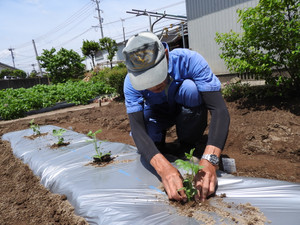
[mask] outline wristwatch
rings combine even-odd
[[[202,159],[208,160],[209,162],[215,166],[218,166],[219,162],[219,159],[217,155],[213,154],[204,154],[202,157]]]

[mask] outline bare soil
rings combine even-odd
[[[231,224],[256,225],[263,225],[270,222],[260,210],[259,208],[253,206],[249,203],[242,204],[228,203],[222,199],[226,196],[220,195],[222,196],[215,196],[202,203],[193,201],[188,202],[184,204],[177,202],[173,201],[169,201],[177,210],[178,214],[183,216],[192,217],[197,220],[198,220],[207,225],[216,225],[216,218],[218,218],[222,224]]]
[[[241,176],[257,177],[294,182],[300,182],[300,102],[297,98],[284,101],[277,98],[262,102],[242,100],[235,102],[226,102],[231,116],[230,130],[226,145],[222,156],[235,159],[237,171],[236,175]],[[31,170],[18,159],[14,157],[9,143],[4,141],[0,140],[0,224],[88,224],[84,219],[74,214],[74,210],[67,200],[65,196],[53,194],[40,185],[38,177],[34,176]],[[97,135],[97,139],[134,145],[133,141],[129,134],[130,130],[129,122],[123,102],[113,102],[100,106],[97,102],[86,106],[80,106],[26,117],[21,119],[9,121],[0,121],[0,136],[8,132],[29,128],[30,119],[35,118],[35,123],[41,125],[55,125],[67,129],[72,129],[77,132],[86,134],[90,131],[103,130]],[[176,139],[175,128],[171,128],[167,134],[167,142],[172,144]]]

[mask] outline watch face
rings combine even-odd
[[[207,160],[214,165],[218,165],[219,163],[219,159],[217,155],[211,154],[205,154],[207,155],[203,155],[202,158]]]
[[[209,160],[212,164],[217,165],[218,165],[219,161],[219,158],[215,155],[210,155],[210,160]]]

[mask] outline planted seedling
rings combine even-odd
[[[64,143],[64,138],[62,136],[64,132],[65,134],[66,130],[62,129],[57,130],[55,129],[54,128],[52,132],[53,136],[59,137],[58,138],[58,142],[53,145],[53,147],[58,147],[63,145],[67,145],[70,143]]]
[[[188,160],[188,161],[177,159],[175,162],[178,167],[184,169],[187,173],[187,175],[183,182],[183,187],[177,191],[184,190],[187,196],[189,202],[197,193],[197,190],[194,185],[194,178],[198,171],[202,169],[204,167],[194,163],[193,154],[195,148],[194,148],[190,150],[190,153],[185,153],[185,155]],[[189,173],[190,171],[191,173],[191,174]]]
[[[30,123],[30,127],[33,131],[34,135],[38,136],[38,135],[42,134],[40,133],[40,129],[39,125],[34,123],[34,119],[33,119],[28,123]]]
[[[32,129],[33,133],[32,135],[28,136],[23,136],[28,139],[33,140],[39,137],[47,135],[49,133],[42,133],[41,134],[39,125],[34,123],[34,119],[32,119],[29,123],[29,127]]]
[[[108,162],[112,160],[110,152],[106,153],[102,153],[101,150],[101,141],[98,142],[96,136],[99,133],[103,131],[100,129],[94,132],[90,131],[89,131],[87,135],[92,138],[91,143],[92,141],[94,145],[94,149],[96,153],[97,154],[93,155],[94,162]],[[98,145],[99,142],[99,147]]]

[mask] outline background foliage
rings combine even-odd
[[[4,69],[0,71],[0,79],[2,79],[6,76],[10,76],[16,78],[26,78],[27,75],[26,75],[25,71],[17,69],[15,70],[8,69]]]
[[[54,84],[58,83],[65,82],[70,79],[74,80],[83,78],[85,66],[82,62],[84,59],[76,52],[72,50],[69,50],[62,48],[55,54],[56,50],[54,47],[50,50],[44,50],[41,56],[37,57],[41,62],[42,68],[45,68]]]
[[[86,56],[90,58],[92,62],[93,66],[94,69],[95,67],[95,57],[96,53],[100,50],[100,46],[98,42],[92,41],[91,41],[85,40],[87,41],[83,41],[83,45],[81,49],[84,56]]]
[[[231,31],[223,34],[217,33],[216,40],[219,45],[222,52],[220,56],[224,59],[228,69],[232,72],[236,72],[240,74],[251,74],[260,79],[265,79],[266,83],[271,85],[284,86],[288,89],[293,87],[294,89],[300,88],[300,23],[299,18],[300,0],[260,0],[258,5],[254,8],[250,8],[237,11],[244,32],[241,34]]]
[[[0,96],[1,100],[0,105],[0,117],[5,120],[18,118],[26,115],[26,113],[32,110],[36,110],[48,107],[53,106],[57,103],[61,102],[74,103],[77,105],[82,104],[86,104],[92,99],[102,94],[114,93],[115,89],[102,82],[86,82],[82,81],[76,82],[69,81],[65,83],[61,83],[54,85],[37,85],[31,88],[26,89],[24,88],[14,89],[10,88],[8,89],[0,90]]]
[[[108,37],[103,37],[105,38],[100,39],[100,48],[102,51],[105,50],[109,53],[108,54],[107,58],[110,62],[111,67],[112,69],[112,60],[116,53],[118,49],[116,41]]]
[[[124,99],[123,86],[124,80],[127,73],[127,69],[124,63],[119,63],[119,64],[111,69],[107,68],[105,68],[97,72],[93,72],[93,74],[92,81],[97,82],[103,82],[114,88],[121,99]]]

